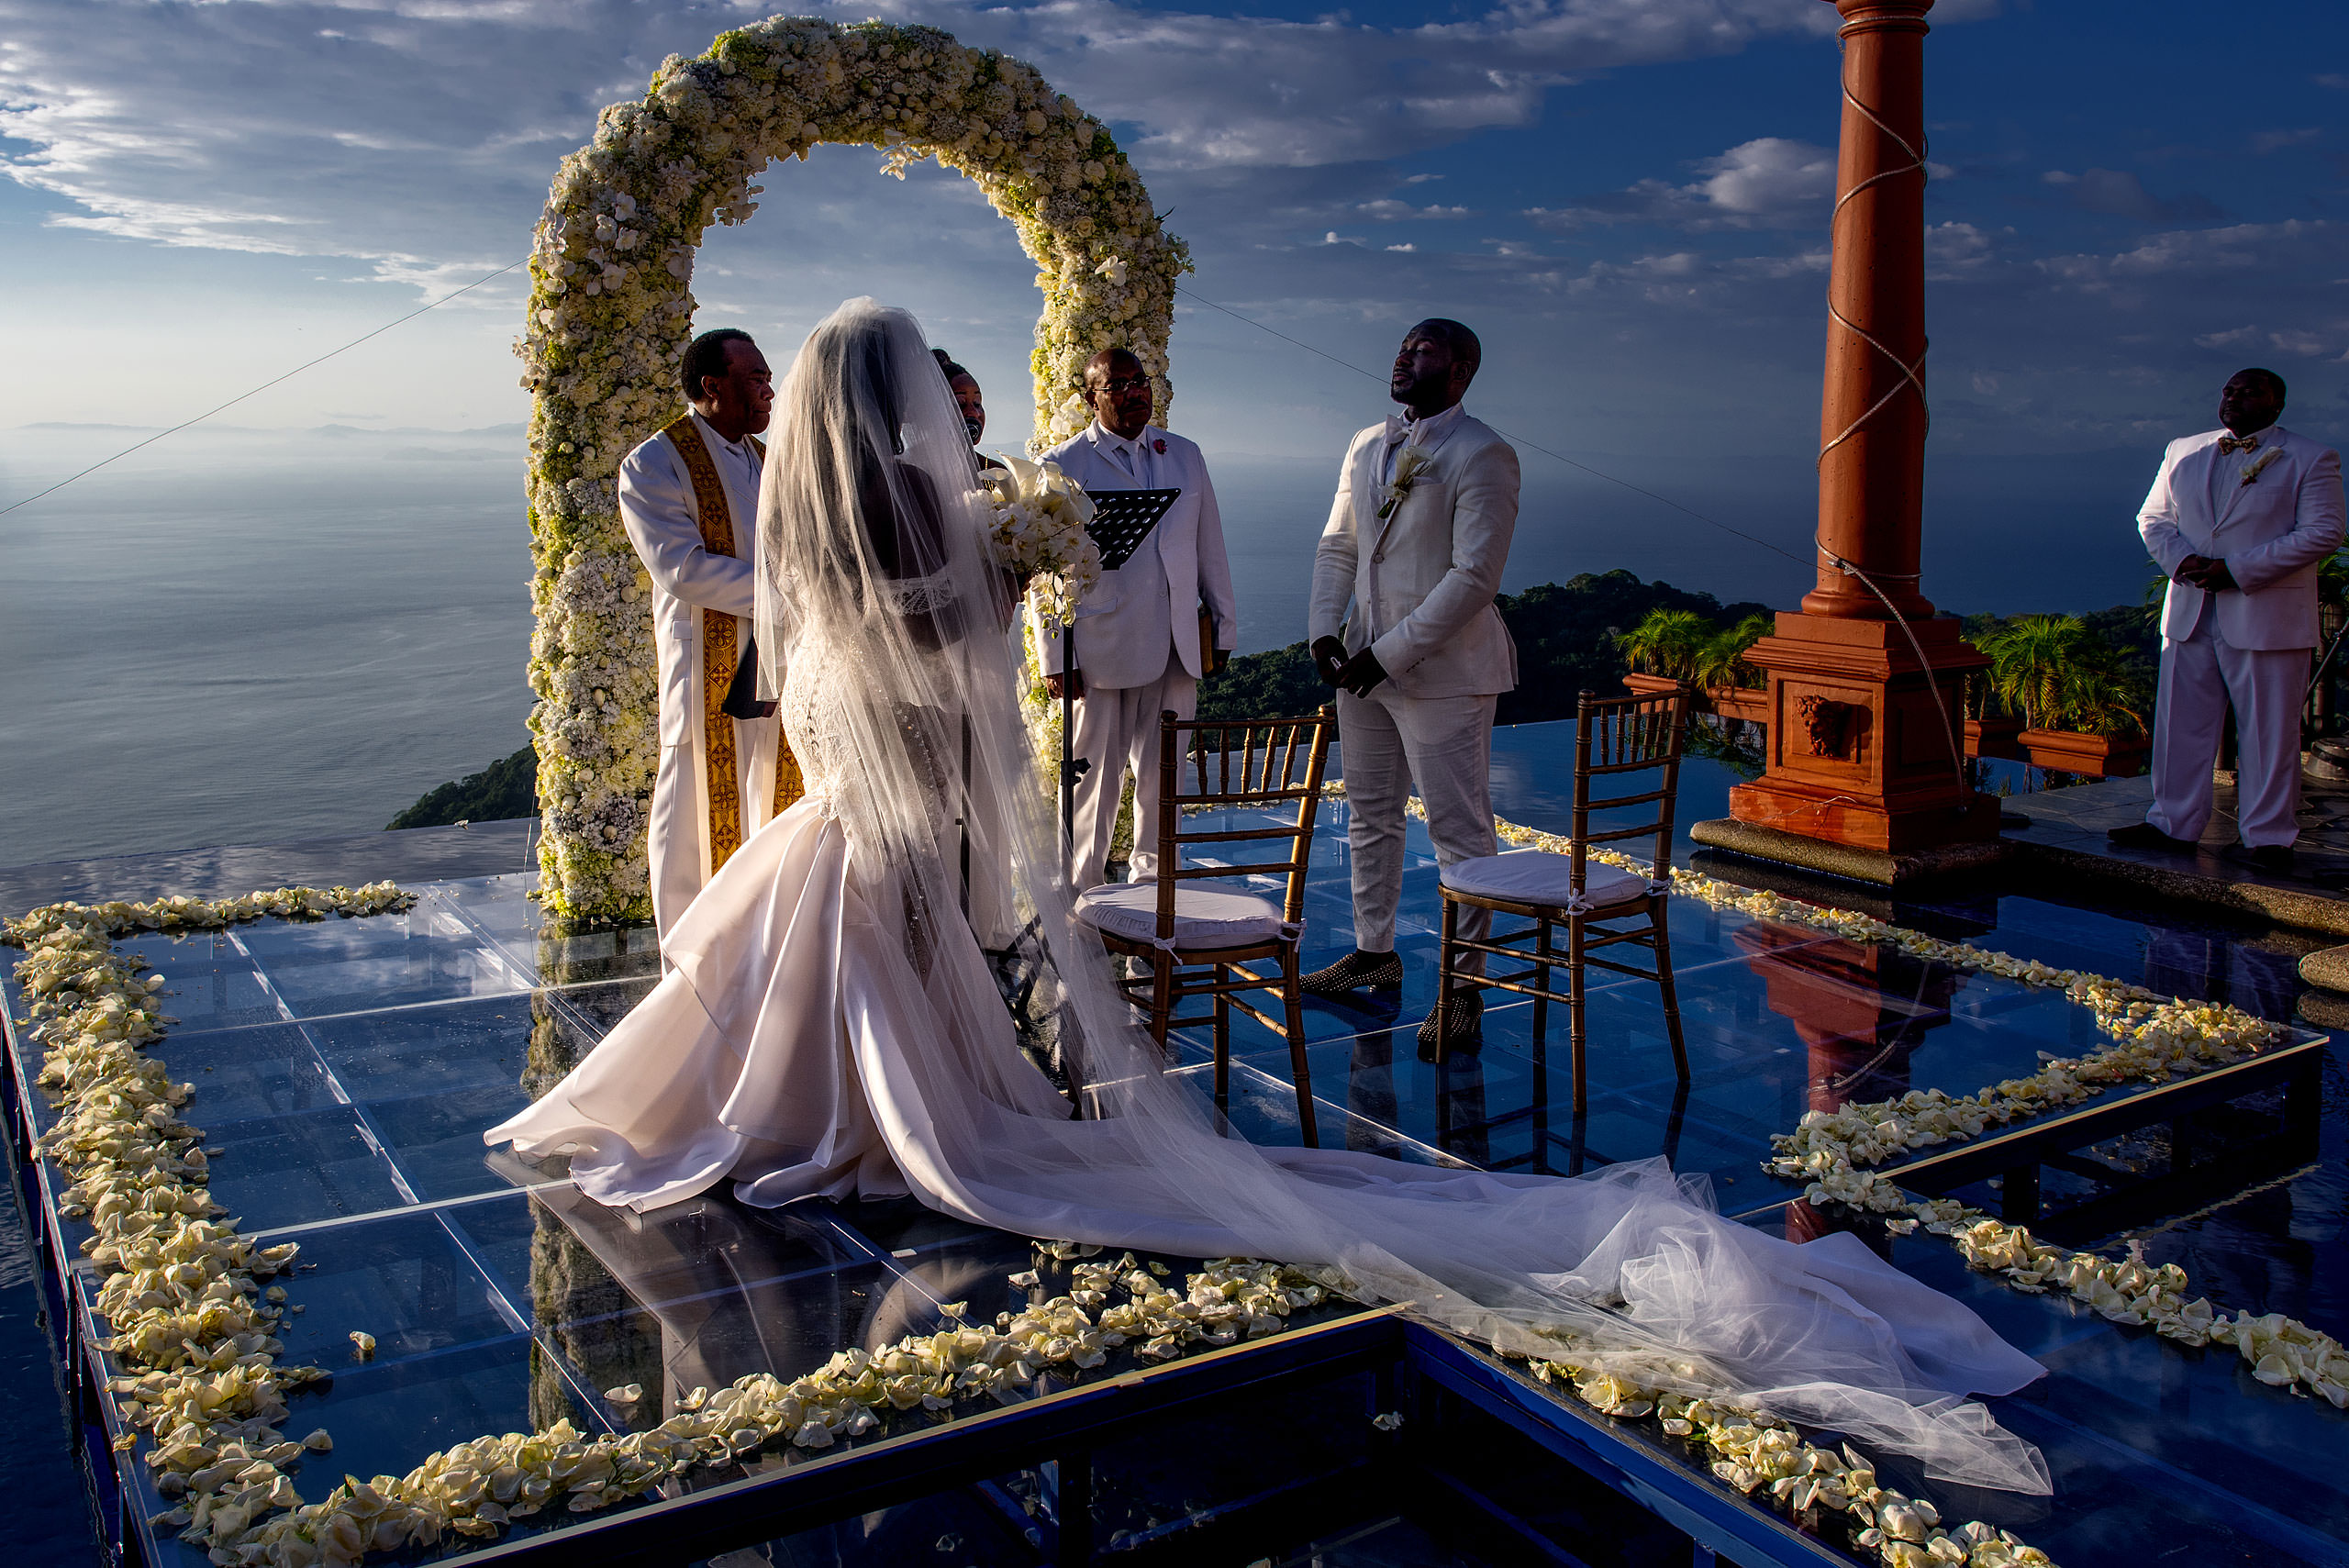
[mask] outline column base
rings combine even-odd
[[[1731,817],[1741,825],[1833,842],[1850,848],[1894,854],[1915,853],[1949,845],[1985,844],[1998,839],[2000,808],[1998,798],[1971,790],[1961,795],[1947,787],[1922,800],[1872,800],[1849,792],[1766,776],[1731,788]]]
[[[1963,640],[1954,618],[1936,617],[1909,624],[1781,613],[1774,634],[1755,644],[1747,657],[1769,673],[1767,770],[1762,778],[1731,790],[1731,814],[1737,827],[1818,841],[1862,854],[1843,874],[1887,884],[1905,875],[1889,860],[1953,846],[1994,844],[1998,837],[1998,803],[1970,786],[1959,728],[1966,676],[1989,662]],[[1763,857],[1809,864],[1799,854],[1762,851]]]
[[[1866,848],[1731,818],[1701,820],[1690,825],[1689,835],[1694,841],[1723,852],[1830,876],[1887,887],[1900,887],[1930,879],[1976,871],[2004,863],[2018,852],[2019,846],[1996,838],[1997,803],[1990,800],[1992,838],[1987,841],[1957,842],[1899,851]]]

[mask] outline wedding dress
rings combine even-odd
[[[1361,1299],[1409,1303],[1417,1315],[1500,1349],[1615,1368],[1647,1384],[1731,1401],[1920,1458],[1937,1478],[2032,1493],[2050,1490],[2044,1461],[1963,1394],[2012,1392],[2043,1372],[1958,1303],[1897,1272],[1845,1234],[1797,1245],[1720,1218],[1704,1180],[1677,1178],[1660,1159],[1565,1179],[1418,1166],[1353,1151],[1258,1147],[1219,1131],[1198,1091],[1163,1073],[1153,1045],[1110,987],[1098,942],[1072,919],[1053,819],[1017,707],[1006,594],[987,553],[959,418],[913,318],[860,299],[817,328],[786,379],[761,503],[759,645],[808,795],[743,844],[678,921],[666,950],[674,968],[562,1083],[485,1138],[529,1156],[564,1152],[580,1190],[605,1204],[656,1208],[731,1178],[743,1203],[911,1195],[944,1213],[1012,1232],[1193,1257],[1256,1256],[1335,1270]],[[1028,1059],[973,928],[1031,919],[1084,1115]],[[961,845],[967,829],[973,868],[996,870],[996,906],[964,917]]]

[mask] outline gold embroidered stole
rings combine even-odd
[[[736,616],[706,607],[701,610],[701,681],[711,871],[713,875],[740,845],[744,836],[734,721],[722,709],[738,665]],[[705,548],[714,555],[737,556],[730,504],[710,452],[689,411],[662,430],[685,461],[694,485],[701,536]],[[804,794],[804,783],[796,762],[778,726],[774,811],[777,815]],[[764,448],[753,439],[751,444],[763,459]]]

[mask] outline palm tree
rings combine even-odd
[[[1775,630],[1774,617],[1755,614],[1709,637],[1695,654],[1692,678],[1702,687],[1726,686],[1756,689],[1766,686],[1766,672],[1746,661],[1745,654],[1756,641]]]
[[[2014,617],[1976,640],[1976,646],[1992,659],[1987,687],[2009,710],[2021,713],[2029,728],[2104,735],[2143,732],[2150,706],[2142,681],[2123,666],[2119,652],[2075,616],[2033,615]]]
[[[1616,634],[1616,642],[1638,671],[1684,681],[1697,679],[1699,657],[1709,640],[1716,635],[1716,627],[1703,616],[1692,611],[1658,608],[1651,611],[1631,632]]]

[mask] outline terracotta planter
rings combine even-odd
[[[2026,756],[2018,738],[2022,728],[2022,719],[2008,717],[1980,719],[1967,718],[1964,723],[1966,755],[1976,757],[1987,757],[2021,761]]]
[[[1730,685],[1711,687],[1703,695],[1712,712],[1724,718],[1737,719],[1766,727],[1770,717],[1769,695],[1766,690]]]
[[[1726,685],[1702,687],[1671,677],[1632,672],[1623,677],[1627,690],[1635,695],[1665,695],[1680,689],[1687,693],[1691,715],[1709,714],[1766,726],[1769,716],[1767,691]]]
[[[2107,737],[2075,732],[2023,729],[2017,738],[2033,766],[2094,777],[2132,777],[2144,771],[2150,751],[2150,740],[2143,735]]]

